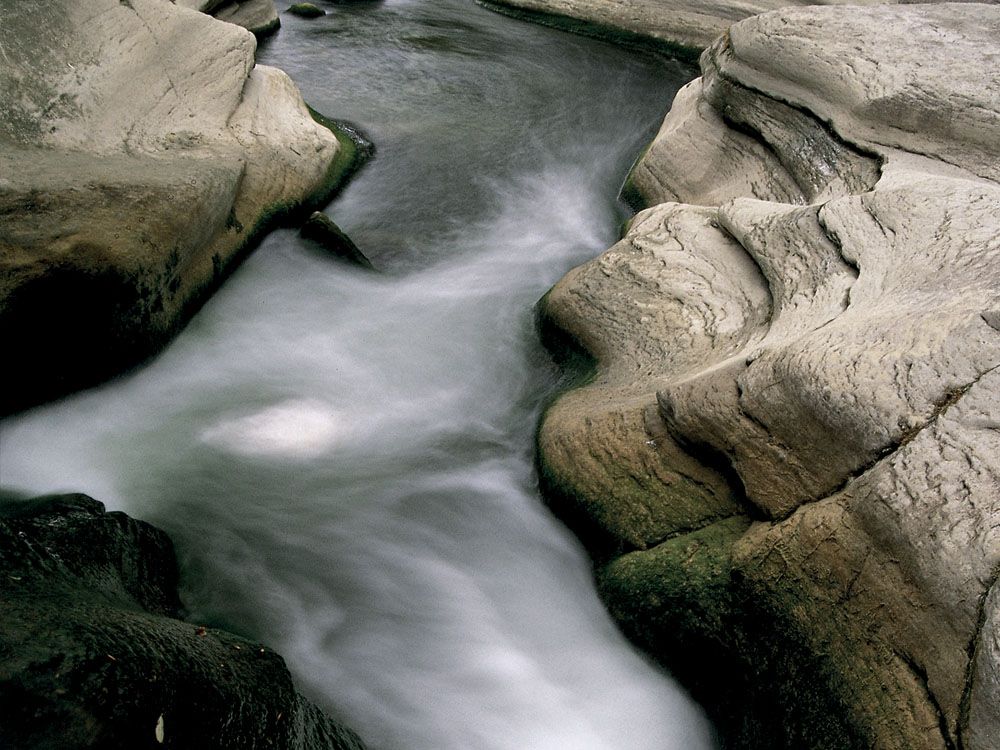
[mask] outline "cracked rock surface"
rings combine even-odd
[[[106,513],[100,503],[82,494],[0,502],[0,702],[3,707],[0,742],[4,748],[284,748],[291,750],[362,750],[358,737],[328,718],[296,692],[282,658],[269,649],[217,628],[204,628],[180,619],[176,565],[171,541],[158,529],[120,513]]]
[[[594,379],[552,404],[538,433],[542,478],[567,512],[587,515],[602,593],[625,631],[668,663],[716,713],[734,747],[993,748],[1000,740],[996,580],[1000,562],[1000,79],[968,75],[968,70],[994,70],[1000,57],[1000,7],[983,3],[856,8],[789,8],[739,22],[702,54],[702,76],[680,92],[657,137],[630,177],[630,189],[647,204],[621,242],[601,257],[570,272],[543,300],[544,323],[595,358]]]
[[[328,190],[342,149],[333,133],[313,120],[293,82],[281,70],[254,64],[256,41],[249,31],[163,0],[15,1],[0,8],[0,92],[0,320],[5,358],[11,365],[0,411],[10,411],[94,382],[132,365],[159,348],[182,325],[256,233],[275,214]]]

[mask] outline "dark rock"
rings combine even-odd
[[[326,15],[324,10],[308,2],[291,4],[286,12],[305,18],[313,18]]]
[[[357,265],[373,270],[374,268],[369,260],[346,234],[324,213],[318,211],[313,213],[303,225],[300,231],[301,236],[318,244],[334,255]]]
[[[84,495],[65,495],[31,500],[0,499],[0,706],[0,748],[21,749],[101,747],[106,748],[326,748],[356,750],[363,746],[352,733],[334,723],[296,692],[282,658],[268,649],[227,632],[182,621],[177,592],[177,568],[171,541],[162,531],[119,512],[106,513],[102,504]]]

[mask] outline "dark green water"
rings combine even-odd
[[[499,16],[463,0],[324,4],[330,15],[311,21],[284,15],[281,33],[263,45],[258,60],[287,70],[315,109],[359,124],[378,146],[377,156],[328,210],[381,270],[376,276],[338,264],[303,244],[290,229],[274,232],[162,357],[132,377],[6,422],[0,431],[0,467],[4,484],[30,491],[81,490],[170,531],[183,558],[186,600],[198,621],[222,625],[266,642],[282,653],[306,694],[359,730],[374,750],[631,750],[710,747],[713,740],[699,709],[620,637],[595,596],[584,554],[538,499],[532,467],[532,435],[542,401],[558,378],[532,328],[533,303],[567,270],[611,245],[625,213],[615,198],[628,167],[655,130],[675,91],[694,71]]]

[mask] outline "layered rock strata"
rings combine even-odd
[[[269,649],[226,632],[182,621],[177,591],[176,563],[170,540],[161,531],[120,513],[106,513],[101,504],[81,494],[0,503],[0,692],[0,744],[6,748],[170,748],[284,748],[304,750],[362,750],[358,737],[329,719],[296,692],[282,659]]]
[[[651,207],[637,215],[624,239],[603,256],[569,273],[544,299],[544,323],[595,358],[591,383],[562,396],[546,413],[538,437],[543,481],[571,517],[584,517],[603,595],[625,630],[674,668],[716,710],[734,747],[992,748],[1000,745],[1000,650],[997,637],[1000,534],[1000,82],[1000,7],[949,4],[899,7],[786,9],[737,23],[701,56],[702,76],[680,92],[655,141],[633,171],[630,191]]]
[[[350,146],[314,120],[293,83],[281,70],[254,64],[255,38],[245,30],[162,0],[95,0],[91,2],[18,0],[0,9],[0,91],[0,332],[7,369],[1,410],[9,411],[99,380],[147,357],[177,331],[261,229],[276,216],[300,204],[325,199],[348,165]]]

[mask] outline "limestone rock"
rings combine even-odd
[[[346,167],[336,135],[314,121],[292,81],[280,70],[254,64],[255,39],[248,31],[161,0],[96,0],[89,2],[18,0],[0,10],[0,43],[6,54],[0,74],[0,199],[4,230],[0,235],[0,328],[4,330],[4,357],[11,364],[2,403],[5,412],[99,380],[147,357],[174,334],[266,224],[283,211],[327,194]],[[36,21],[42,11],[50,23]]]
[[[1000,261],[1000,92],[994,79],[972,82],[964,71],[992,69],[1000,55],[1000,6],[953,4],[858,8],[791,8],[739,22],[702,56],[703,77],[681,91],[659,134],[632,174],[633,194],[653,207],[638,215],[622,243],[566,276],[545,299],[545,318],[596,358],[596,376],[551,406],[539,431],[540,463],[572,501],[560,500],[632,552],[603,567],[603,590],[626,629],[682,673],[702,655],[669,647],[675,641],[725,649],[734,673],[729,705],[718,709],[729,730],[748,746],[923,748],[988,746],[997,735],[996,573],[1000,568]],[[697,539],[699,554],[722,565],[703,586],[695,581],[676,613],[675,573],[663,567]],[[767,692],[823,706],[844,720],[836,731],[802,705],[780,706]],[[744,534],[709,533],[728,515],[756,520]],[[714,612],[715,638],[683,611]],[[662,480],[673,472],[699,479],[679,486]],[[635,474],[629,494],[608,477]],[[635,461],[641,445],[658,456]],[[656,392],[657,411],[647,406],[648,393]]]
[[[0,600],[4,614],[0,626],[0,699],[4,707],[0,744],[10,748],[165,747],[276,748],[360,750],[360,741],[296,693],[282,658],[265,647],[215,628],[205,628],[180,620],[176,565],[171,543],[163,532],[120,513],[106,513],[101,504],[81,494],[0,503]]]

